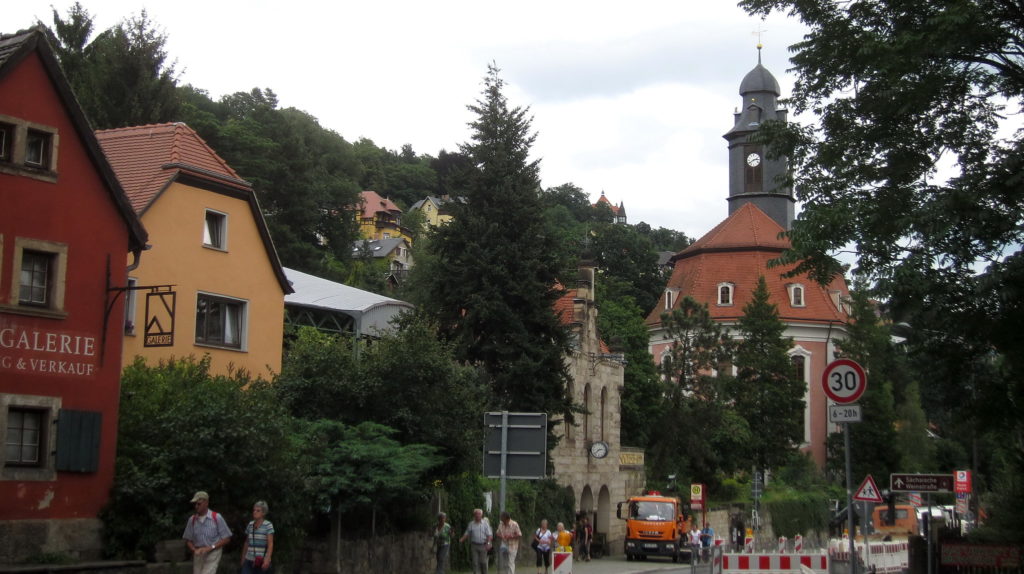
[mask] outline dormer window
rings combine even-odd
[[[789,295],[790,301],[792,307],[805,307],[805,293],[803,285],[799,284],[789,284],[787,287]]]
[[[670,310],[674,307],[675,299],[676,292],[670,288],[665,291],[665,310]]]
[[[730,283],[720,283],[718,286],[718,306],[729,306],[733,305],[734,295],[734,284]]]

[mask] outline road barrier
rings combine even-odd
[[[824,554],[818,555],[794,554],[725,554],[723,558],[723,572],[728,573],[751,574],[760,573],[785,574],[793,572],[800,572],[803,565],[809,568],[817,574],[828,574],[830,557]]]

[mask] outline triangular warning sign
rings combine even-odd
[[[854,500],[867,502],[882,503],[884,502],[882,498],[875,482],[871,475],[867,475],[853,497]]]

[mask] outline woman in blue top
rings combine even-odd
[[[256,501],[252,511],[253,519],[246,528],[246,536],[242,551],[242,574],[270,573],[271,569],[272,556],[274,547],[274,528],[271,522],[265,519],[269,509],[265,501]]]

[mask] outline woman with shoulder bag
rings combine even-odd
[[[537,570],[537,574],[545,574],[551,565],[551,552],[554,540],[554,535],[548,528],[548,521],[545,519],[541,521],[540,526],[535,532],[532,545],[537,555],[536,562]]]
[[[261,500],[254,503],[252,512],[253,518],[246,528],[246,536],[242,551],[242,574],[262,574],[271,572],[272,564],[272,557],[274,546],[274,526],[265,517],[269,510],[267,503]]]

